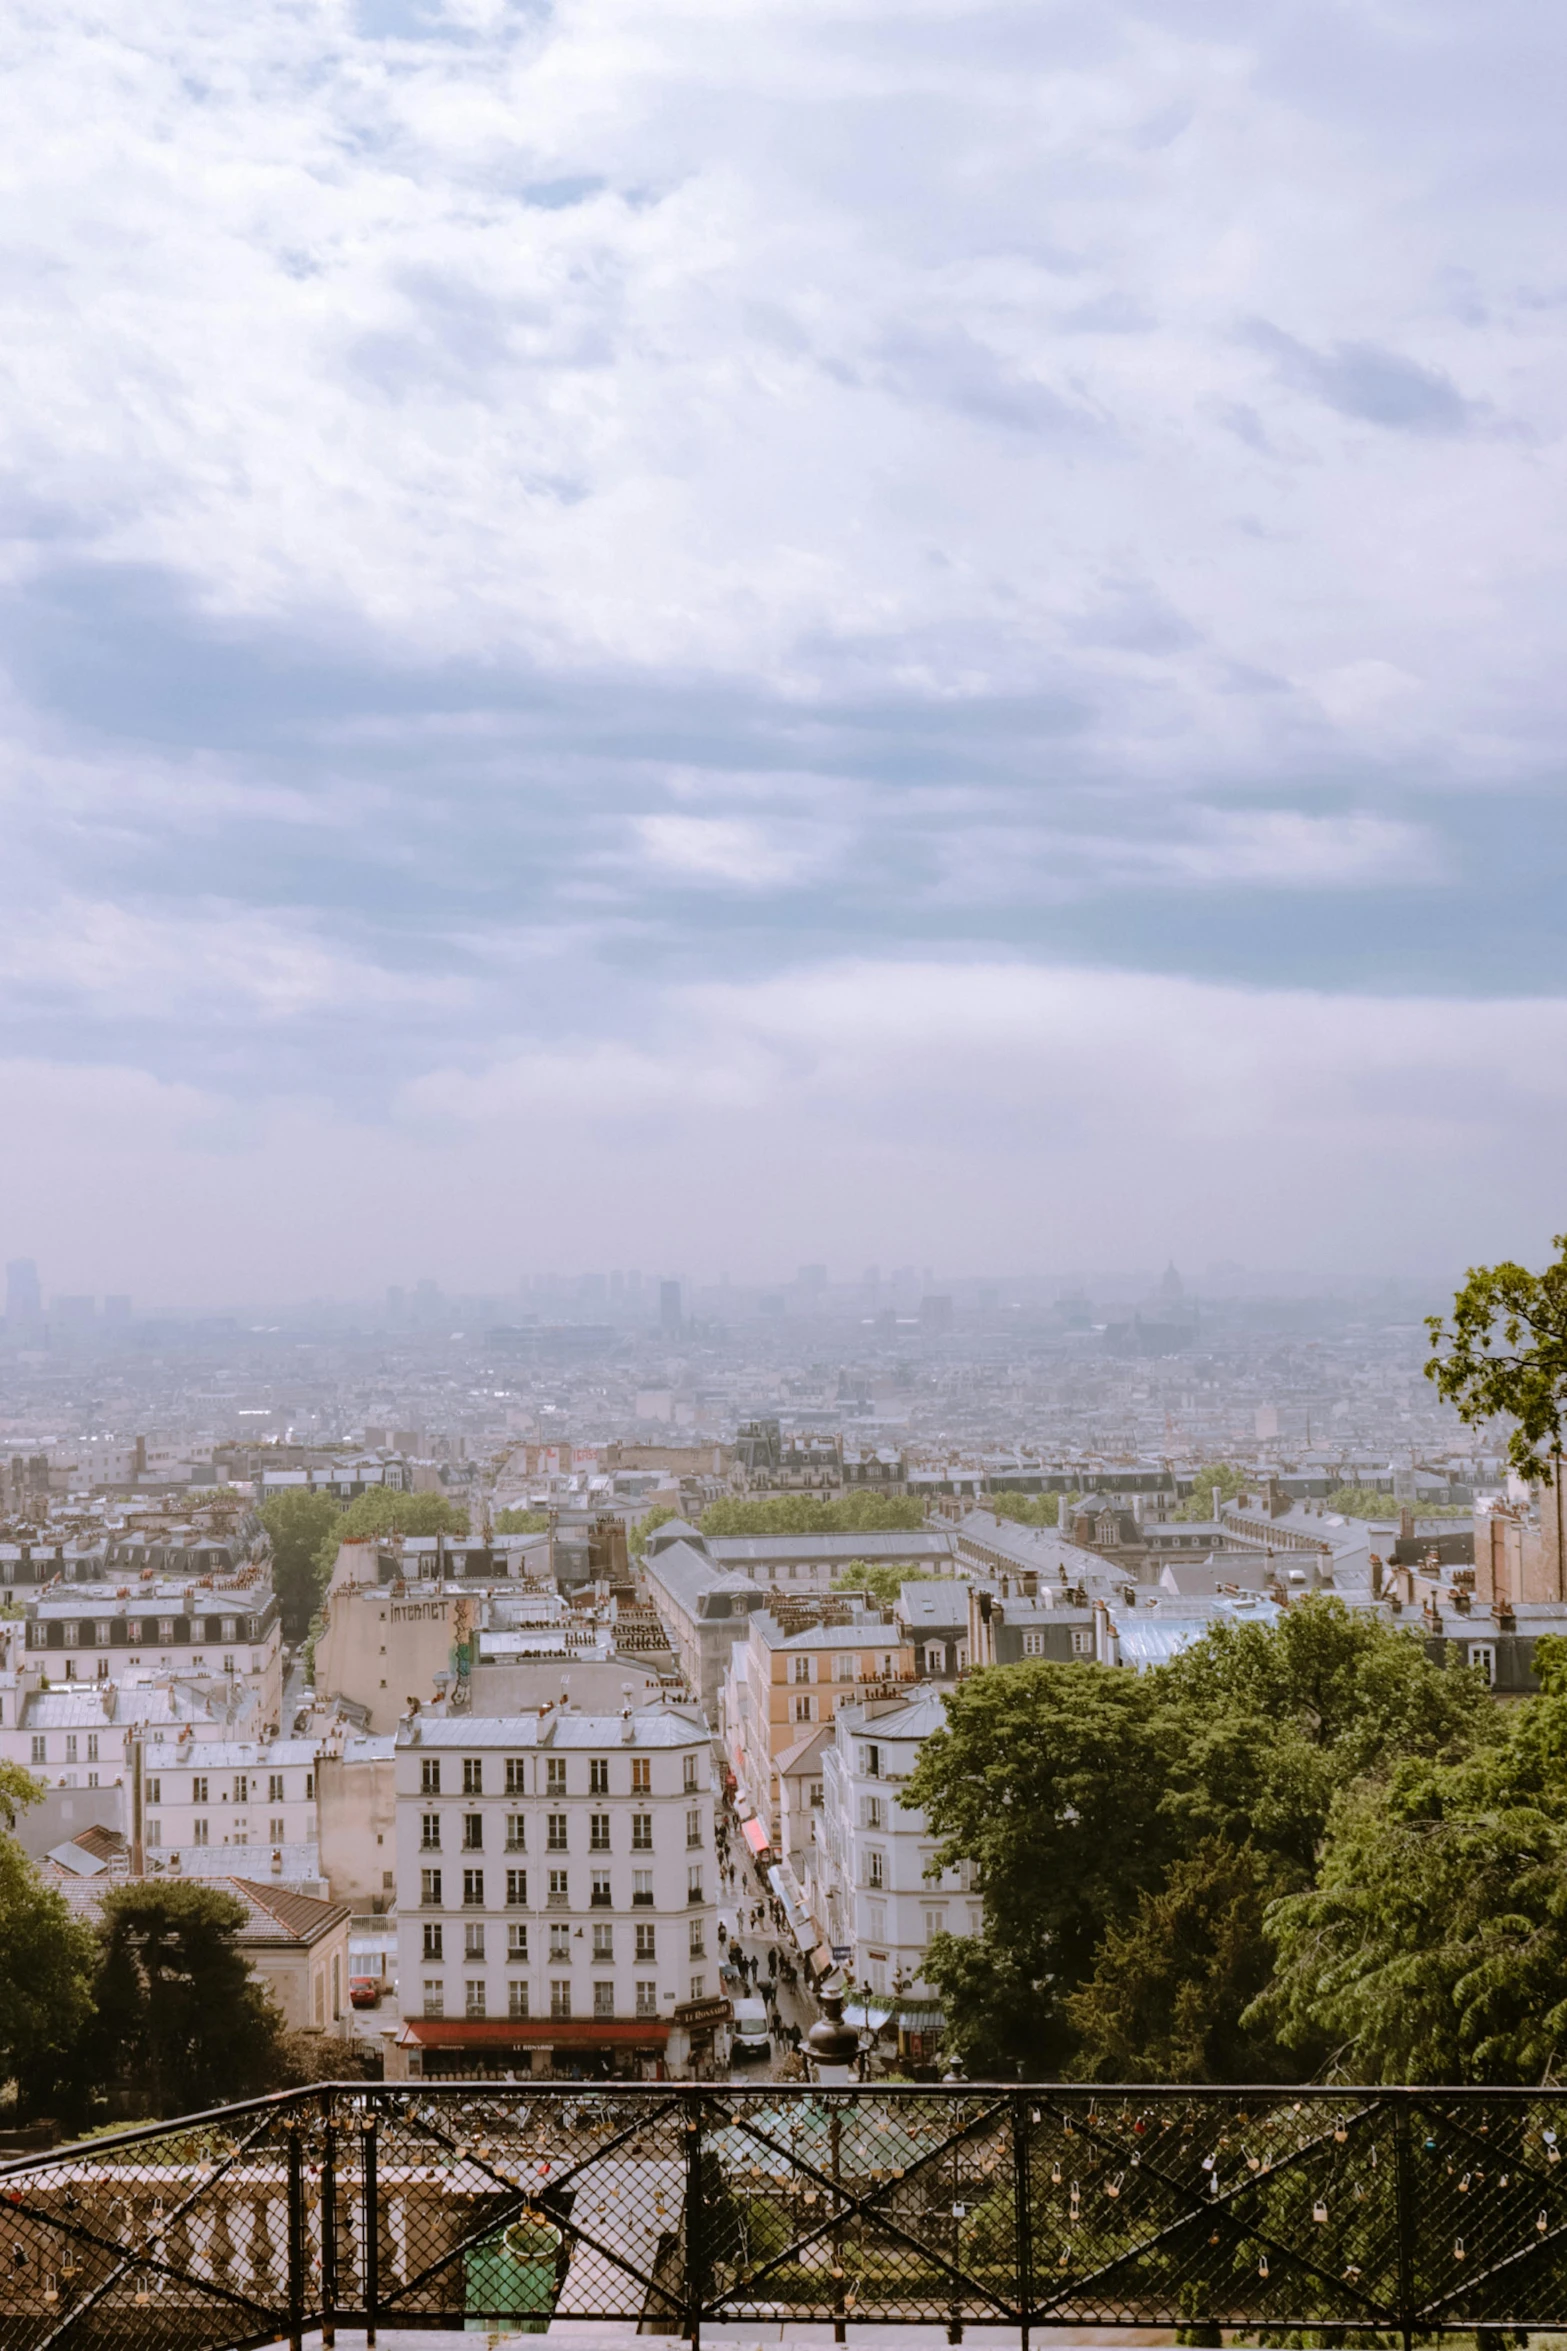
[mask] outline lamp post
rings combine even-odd
[[[829,1979],[821,1988],[819,1995],[823,2013],[809,2030],[804,2045],[816,2083],[828,2088],[847,2087],[856,2081],[860,2036],[842,2017],[844,1987],[835,1979]],[[846,2341],[846,2314],[841,2194],[841,2102],[834,2100],[829,2104],[829,2134],[833,2205],[831,2251],[835,2344]]]

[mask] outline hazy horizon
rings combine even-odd
[[[11,21],[4,102],[10,174],[0,593],[0,1099],[7,1110],[0,1257],[36,1256],[48,1288],[168,1302],[364,1296],[427,1272],[458,1291],[535,1264],[791,1268],[796,1262],[1282,1264],[1334,1279],[1543,1254],[1567,1215],[1567,927],[1562,923],[1563,163],[1557,111],[1567,20],[1530,0],[1498,17],[1438,0],[1308,10],[1288,0],[926,0],[910,10],[601,0],[265,0],[238,17],[159,0],[122,25],[63,0]]]

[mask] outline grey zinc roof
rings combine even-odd
[[[871,1563],[950,1559],[954,1546],[950,1532],[919,1530],[832,1535],[795,1535],[707,1538],[707,1549],[715,1563],[754,1561],[760,1563],[775,1561],[836,1565],[858,1559]]]
[[[900,1598],[902,1609],[914,1631],[948,1631],[963,1632],[967,1631],[970,1585],[964,1581],[931,1579],[903,1583]]]
[[[556,1709],[545,1715],[446,1718],[422,1715],[400,1725],[396,1745],[441,1750],[511,1749],[534,1746],[586,1750],[628,1745],[643,1748],[669,1748],[709,1743],[711,1735],[702,1716],[662,1705],[633,1711],[629,1718],[630,1740],[624,1738],[629,1719],[619,1714],[593,1715]]]

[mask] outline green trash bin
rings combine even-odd
[[[465,2319],[465,2332],[490,2332],[499,2318],[511,2322],[511,2332],[546,2332],[553,2312],[558,2286],[561,2231],[542,2217],[519,2219],[468,2251],[464,2258],[464,2309],[486,2314]]]

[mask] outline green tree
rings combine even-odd
[[[330,1537],[334,1539],[341,1515],[334,1498],[302,1486],[283,1490],[265,1503],[259,1513],[272,1545],[273,1586],[277,1592],[285,1637],[298,1641],[317,1609],[330,1569],[330,1558],[324,1575],[319,1562]]]
[[[972,2071],[1061,2070],[1074,2042],[1063,1999],[1089,1975],[1106,1928],[1129,1917],[1141,1895],[1157,1884],[1174,1849],[1174,1827],[1160,1807],[1172,1760],[1153,1678],[1098,1666],[1034,1661],[977,1675],[948,1695],[946,1727],[927,1741],[901,1800],[925,1811],[941,1867],[972,1864],[986,1907],[979,1937],[940,1937],[932,1944],[925,1971],[944,1996],[950,2041]]]
[[[866,1592],[884,1608],[895,1604],[905,1583],[939,1579],[933,1570],[908,1568],[897,1563],[872,1563],[858,1559],[847,1563],[834,1580],[833,1590],[847,1592]]]
[[[248,1919],[243,1903],[220,1888],[194,1882],[134,1881],[108,1889],[101,1904],[100,1955],[94,1993],[98,2012],[91,2053],[95,2078],[124,2086],[149,2117],[171,2115],[266,2091],[280,2081],[284,2068],[281,2019],[264,1988],[254,1980],[237,1940]]]
[[[24,2112],[76,2104],[69,2092],[77,2069],[73,2061],[93,2012],[92,1993],[96,1948],[92,1931],[74,1913],[62,1894],[45,1882],[12,1834],[0,1834],[0,1981],[6,1989],[0,2004],[0,2080],[15,2080]],[[11,1829],[20,1805],[38,1800],[41,1790],[14,1765],[0,1765],[0,1814]]]
[[[548,1531],[551,1515],[547,1512],[514,1507],[503,1509],[494,1516],[493,1530],[498,1535],[543,1533]]]
[[[1551,1485],[1559,1477],[1564,1411],[1567,1407],[1567,1235],[1557,1235],[1551,1243],[1558,1255],[1538,1276],[1512,1261],[1470,1269],[1454,1300],[1450,1321],[1438,1316],[1426,1318],[1433,1349],[1425,1373],[1471,1425],[1502,1415],[1512,1420],[1507,1453],[1514,1469],[1532,1481]]]
[[[1216,1462],[1199,1467],[1193,1474],[1193,1492],[1171,1513],[1174,1520],[1188,1523],[1207,1521],[1218,1516],[1223,1501],[1233,1499],[1246,1492],[1250,1482],[1245,1471],[1231,1464]]]
[[[372,1486],[355,1498],[341,1515],[336,1530],[338,1541],[392,1534],[427,1536],[442,1533],[464,1536],[469,1532],[468,1511],[441,1493],[432,1491],[405,1493],[383,1486]]]
[[[1323,1508],[1345,1516],[1377,1520],[1397,1519],[1406,1506],[1416,1520],[1468,1514],[1464,1506],[1426,1501],[1402,1502],[1385,1490],[1365,1487],[1346,1487],[1335,1490],[1326,1500]]]
[[[701,1531],[714,1537],[792,1534],[841,1534],[919,1530],[925,1523],[924,1505],[918,1498],[889,1496],[862,1490],[831,1498],[802,1494],[786,1494],[749,1498],[724,1498],[710,1505],[702,1516]]]
[[[1102,2080],[1231,2082],[1297,2078],[1297,2061],[1249,2011],[1272,1977],[1273,1948],[1264,1925],[1278,1867],[1250,1846],[1213,1838],[1173,1863],[1160,1886],[1142,1895],[1128,1925],[1107,1928],[1090,1978],[1063,2003],[1079,2043],[1074,2070],[1085,2078]]]
[[[645,1555],[648,1538],[652,1532],[678,1515],[672,1505],[660,1504],[652,1507],[631,1528],[628,1539],[628,1549],[631,1556],[640,1559]]]
[[[1000,1491],[983,1494],[979,1505],[999,1519],[1030,1526],[1055,1526],[1059,1524],[1062,1504],[1078,1498],[1051,1493],[1033,1494]]]

